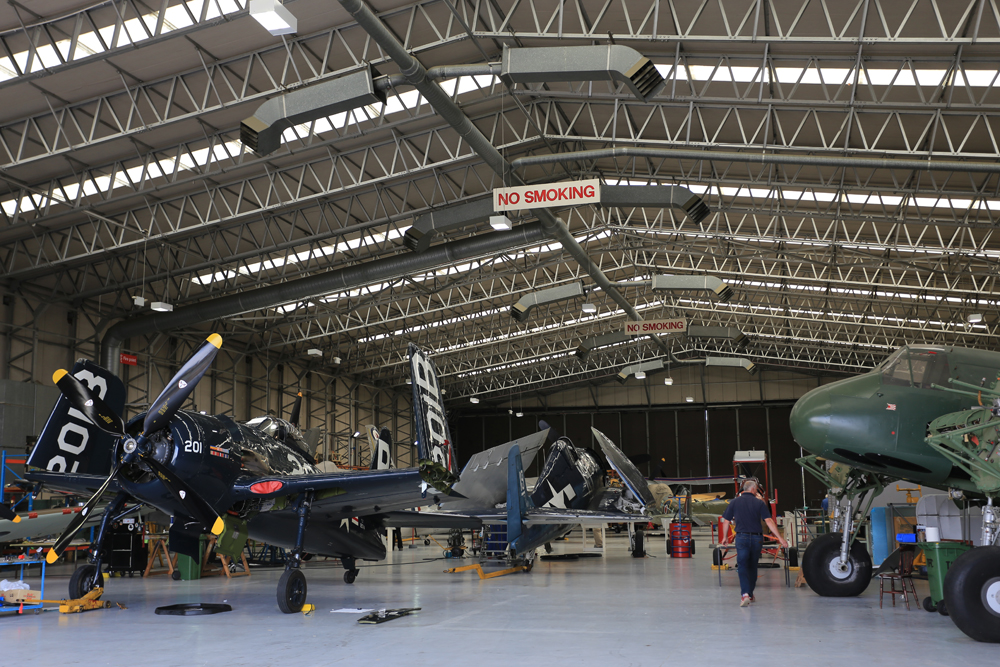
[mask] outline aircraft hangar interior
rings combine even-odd
[[[1000,631],[1000,357],[997,347],[1000,196],[1000,4],[995,0],[10,0],[0,7],[0,660],[123,665],[438,664],[443,660],[490,665],[845,664],[994,664]]]

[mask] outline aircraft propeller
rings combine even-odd
[[[223,521],[211,506],[171,469],[152,458],[150,436],[166,427],[210,366],[222,344],[222,338],[217,334],[211,334],[175,375],[150,407],[145,416],[142,433],[135,439],[127,436],[123,419],[88,387],[62,368],[53,375],[53,379],[70,404],[103,431],[124,439],[123,448],[125,455],[120,462],[116,463],[107,479],[74,517],[67,528],[46,556],[47,561],[51,564],[60,557],[125,464],[140,459],[146,463],[191,516],[206,526],[211,525],[213,534],[220,535],[224,527]]]
[[[20,517],[10,508],[7,505],[0,503],[0,519],[6,519],[11,521],[17,523],[21,521]]]

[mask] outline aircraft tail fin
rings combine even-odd
[[[507,537],[512,553],[517,554],[518,541],[524,529],[524,520],[528,512],[534,506],[528,494],[523,469],[519,445],[513,445],[508,454],[507,524]]]
[[[410,359],[413,394],[413,408],[414,430],[417,441],[419,459],[433,461],[442,465],[450,472],[457,472],[458,466],[444,409],[444,403],[439,384],[436,369],[428,354],[411,342],[408,349]]]
[[[368,425],[367,430],[372,451],[372,455],[370,469],[375,470],[384,470],[393,468],[394,464],[391,457],[392,443],[391,431],[387,428],[382,428],[381,431],[374,425]]]
[[[80,412],[70,406],[68,399],[64,396],[59,396],[28,460],[26,465],[56,472],[87,474],[106,476],[111,470],[113,449],[117,438],[98,428]],[[110,408],[119,414],[124,412],[125,388],[120,379],[102,367],[82,358],[73,366],[71,373],[104,400]]]

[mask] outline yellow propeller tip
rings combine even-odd
[[[223,519],[220,517],[216,519],[216,520],[212,528],[212,533],[217,536],[221,535],[223,533],[225,525]]]
[[[222,337],[218,334],[212,333],[206,340],[218,349],[220,349],[222,344]]]
[[[18,523],[21,521],[21,517],[17,515],[16,514],[12,520],[13,523]]]
[[[53,377],[53,382],[57,384],[66,374],[67,376],[67,371],[63,369],[57,369],[53,374],[52,379]]]
[[[58,560],[59,556],[54,549],[50,549],[46,556],[46,561],[49,565],[54,564],[56,560]]]

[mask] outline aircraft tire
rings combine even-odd
[[[723,553],[721,548],[717,547],[713,550],[712,560],[714,566],[720,566],[724,564],[724,558]]]
[[[842,536],[838,533],[829,533],[817,537],[807,548],[802,559],[802,572],[810,588],[820,596],[829,597],[851,597],[860,595],[868,587],[871,578],[872,564],[870,556],[862,545],[856,541],[851,547],[848,559],[848,572],[834,574],[834,562],[839,558]]]
[[[82,598],[95,587],[93,581],[96,568],[93,564],[87,564],[77,568],[71,576],[69,584],[69,599],[78,599]]]
[[[345,583],[349,584],[353,584],[356,579],[357,575],[359,571],[355,569],[345,571],[344,575],[344,579]]]
[[[944,600],[948,614],[962,632],[979,642],[1000,643],[1000,546],[977,547],[961,555],[948,570],[944,583]]]
[[[307,594],[307,584],[305,575],[297,568],[291,568],[285,570],[279,580],[277,588],[277,602],[280,610],[287,614],[300,612],[304,606]]]

